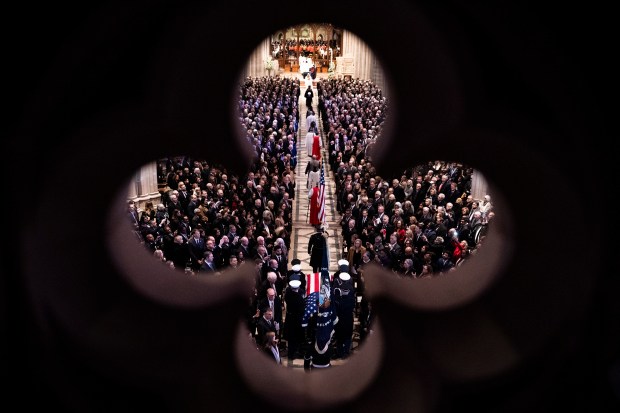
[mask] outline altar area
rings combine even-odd
[[[315,89],[319,80],[327,80],[329,75],[328,73],[317,73],[316,78],[313,80],[308,74],[305,79],[300,72],[294,72],[280,71],[280,77],[292,78],[300,80],[300,87],[302,91],[302,94],[309,84]]]
[[[293,56],[288,58],[281,58],[277,59],[279,63],[279,67],[285,72],[299,72],[301,73],[310,71],[309,70],[314,64],[318,73],[328,73],[329,59],[313,59],[310,57],[305,57],[301,56],[297,58]]]
[[[304,73],[310,73],[310,68],[314,65],[313,61],[311,57],[299,56],[298,61],[299,69],[299,73],[303,74]]]

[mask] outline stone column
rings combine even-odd
[[[488,193],[488,184],[483,174],[476,170],[473,171],[472,177],[471,194],[475,200],[482,200],[484,196]]]
[[[128,186],[128,199],[134,200],[139,208],[142,208],[145,202],[151,201],[155,204],[159,203],[160,197],[157,176],[157,166],[155,160],[141,167],[131,179]]]

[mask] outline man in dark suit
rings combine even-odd
[[[188,248],[184,239],[181,235],[176,235],[170,250],[170,256],[166,258],[174,263],[175,268],[181,269],[185,269],[187,265],[189,265],[191,261],[189,252]]]
[[[393,232],[389,237],[389,243],[386,244],[386,248],[388,252],[390,257],[390,261],[392,265],[392,269],[398,270],[401,262],[403,253],[402,248],[397,241],[397,235]]]
[[[404,202],[405,198],[404,188],[400,185],[400,181],[397,179],[393,179],[392,182],[392,186],[394,195],[397,202]]]
[[[276,244],[273,248],[272,254],[270,258],[277,261],[277,271],[279,276],[283,277],[287,274],[288,270],[288,262],[287,258],[284,254],[281,246]]]
[[[355,218],[349,217],[347,222],[343,224],[343,228],[341,233],[343,240],[343,251],[345,246],[347,251],[352,247],[353,243],[352,237],[354,234],[358,234]]]
[[[437,194],[442,193],[446,195],[448,194],[450,187],[450,183],[449,176],[446,174],[442,174],[439,182],[436,183],[437,189]]]
[[[128,204],[128,216],[130,223],[136,231],[137,229],[138,231],[140,223],[139,216],[139,215],[135,205],[133,201],[129,203]]]
[[[228,229],[228,233],[226,234],[229,240],[229,242],[233,242],[234,239],[240,235],[237,233],[237,229],[236,225],[232,224],[229,224]]]
[[[289,194],[289,199],[294,199],[295,195],[295,189],[296,185],[289,174],[288,174],[283,177],[283,180],[282,187],[284,187],[285,192]]]
[[[204,257],[204,261],[201,267],[200,268],[200,273],[208,273],[212,274],[216,272],[217,270],[216,264],[215,264],[214,260],[214,256],[212,251],[206,251]]]
[[[245,236],[242,236],[239,241],[239,245],[236,249],[235,254],[242,253],[244,258],[250,258],[253,256],[253,252],[251,247],[250,246],[249,238]]]
[[[194,219],[195,221],[196,210],[197,210],[199,206],[199,202],[198,197],[194,194],[190,195],[190,199],[185,211],[185,213],[193,223]]]
[[[375,227],[376,226],[381,225],[383,221],[383,217],[385,216],[385,206],[382,204],[378,204],[376,208],[376,212],[373,217]]]
[[[337,163],[338,153],[343,152],[344,146],[343,141],[338,133],[334,133],[333,138],[330,138],[329,143],[329,162],[332,167],[332,169],[336,169],[336,167],[339,163],[339,160]]]
[[[462,194],[458,187],[458,186],[457,182],[453,181],[450,184],[450,188],[447,194],[446,195],[446,201],[451,203],[455,206],[457,204],[457,200]]]
[[[202,267],[205,250],[205,241],[201,237],[200,230],[196,229],[192,232],[192,236],[187,243],[190,256],[191,260],[191,267],[193,271],[197,271]]]
[[[232,252],[231,245],[227,236],[225,234],[220,240],[219,244],[213,248],[214,257],[217,268],[223,268],[229,265],[229,259]]]
[[[276,293],[275,289],[269,287],[266,292],[266,297],[259,299],[259,308],[262,309],[270,308],[273,312],[273,321],[276,322],[281,323],[283,318],[283,314],[282,309],[283,309],[282,300]]]
[[[389,194],[385,203],[384,208],[385,213],[391,218],[393,216],[394,212],[394,208],[397,202],[395,197],[394,194]]]
[[[258,320],[256,324],[257,331],[256,340],[259,345],[263,344],[265,340],[265,336],[267,332],[274,332],[278,337],[279,329],[279,325],[274,320],[274,312],[268,307],[262,309],[262,316]]]
[[[182,211],[186,211],[188,205],[190,201],[190,194],[188,191],[184,182],[180,182],[178,185],[178,199],[181,206]]]
[[[424,201],[426,193],[426,191],[423,187],[422,183],[418,182],[414,185],[414,190],[411,195],[411,201],[415,210],[418,211],[417,210]]]
[[[375,226],[375,233],[381,235],[384,241],[387,241],[389,236],[393,231],[393,227],[391,223],[390,224],[389,216],[384,214],[382,217],[382,222],[379,224]]]
[[[259,301],[267,297],[267,292],[270,288],[274,290],[277,296],[281,298],[283,293],[284,285],[284,281],[277,274],[275,270],[269,269],[265,277],[265,279],[261,284],[259,289],[257,292]]]

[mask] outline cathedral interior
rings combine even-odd
[[[416,412],[619,411],[620,383],[618,280],[607,263],[614,243],[607,240],[614,216],[600,215],[613,185],[607,145],[611,115],[606,99],[610,78],[611,14],[589,5],[555,7],[512,2],[483,6],[451,1],[443,5],[397,0],[341,3],[318,0],[310,4],[242,5],[233,2],[199,3],[100,2],[81,6],[50,4],[35,12],[15,4],[9,28],[18,40],[9,46],[9,133],[3,144],[5,177],[20,176],[10,188],[5,234],[16,236],[3,247],[2,323],[8,388],[5,405],[82,412],[150,410],[154,412],[245,411],[403,411]],[[272,35],[307,23],[326,21],[341,29],[342,50],[356,47],[352,32],[373,50],[373,60],[356,62],[353,74],[388,86],[392,118],[381,145],[372,152],[377,169],[388,176],[429,158],[456,159],[482,171],[502,212],[483,249],[457,276],[410,284],[386,276],[378,266],[368,270],[366,286],[376,312],[376,328],[361,350],[346,363],[321,372],[282,368],[252,354],[241,319],[250,281],[244,266],[225,277],[201,282],[172,277],[145,254],[118,224],[124,219],[128,182],[139,168],[171,153],[190,154],[241,173],[250,161],[231,114],[240,77],[265,75],[264,53],[273,54]],[[295,61],[282,60],[277,66],[282,75],[296,73]],[[407,149],[415,138],[416,153]]]

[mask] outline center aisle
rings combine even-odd
[[[288,258],[289,262],[297,257],[301,262],[301,271],[306,274],[312,273],[308,251],[308,244],[311,235],[316,232],[315,228],[309,224],[309,188],[307,188],[307,176],[305,172],[310,157],[306,151],[305,138],[307,132],[306,121],[307,108],[303,94],[307,87],[306,81],[302,79],[300,87],[302,91],[299,100],[300,115],[299,128],[297,139],[297,152],[298,160],[295,173],[296,192],[295,197],[295,204],[293,216],[293,232],[291,238],[291,244]],[[329,271],[332,276],[338,269],[338,261],[342,256],[342,245],[341,228],[339,224],[340,216],[336,209],[335,198],[335,184],[329,163],[325,162],[324,166],[325,178],[325,203],[327,240],[329,249]],[[352,354],[356,351],[359,344],[359,321],[356,314],[354,320],[354,331],[352,345]],[[321,159],[328,160],[327,145],[321,121],[316,121],[320,126],[320,135],[322,140]],[[318,92],[315,85],[319,78],[317,77],[312,88],[314,93],[313,108],[318,120]],[[303,369],[303,359],[295,359],[291,366],[285,356],[282,363],[286,366]],[[331,359],[331,365],[336,366],[346,363],[347,359]]]
[[[289,261],[295,258],[301,260],[301,271],[307,274],[312,272],[308,250],[308,244],[311,235],[316,232],[315,228],[309,224],[309,188],[307,188],[307,176],[305,172],[310,157],[306,151],[305,138],[307,132],[306,121],[307,108],[302,92],[299,102],[300,111],[299,132],[297,138],[297,148],[298,160],[295,177],[296,185],[295,206],[293,220],[293,233],[291,239],[291,250],[289,254]],[[339,214],[336,210],[334,194],[335,184],[329,169],[329,164],[325,162],[325,194],[326,230],[328,234],[329,258],[330,263],[329,270],[332,275],[338,268],[337,262],[341,257],[342,253],[341,244],[342,246],[339,221]],[[323,146],[321,153],[322,159],[328,159],[327,149],[324,133],[320,131]],[[313,103],[313,109],[318,118],[318,111],[317,107],[318,95],[317,88],[313,85],[314,96]],[[302,78],[300,90],[305,91],[307,85]]]

